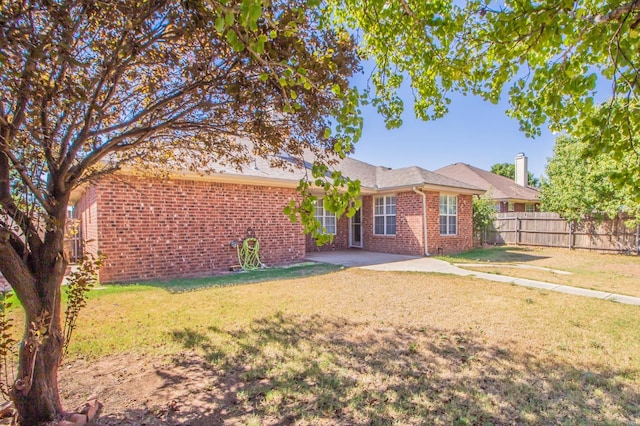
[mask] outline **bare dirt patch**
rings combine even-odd
[[[149,358],[133,354],[121,354],[102,358],[94,362],[77,360],[63,366],[60,375],[60,381],[65,407],[81,406],[90,394],[96,395],[104,405],[101,416],[95,424],[102,425],[159,425],[176,424],[205,425],[220,424],[221,420],[216,411],[220,411],[222,407],[234,402],[226,399],[224,392],[217,386],[218,376],[202,358],[193,353],[184,353],[172,360],[160,357]]]

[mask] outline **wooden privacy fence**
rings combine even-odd
[[[622,216],[598,222],[592,219],[585,219],[579,223],[569,222],[555,213],[541,212],[497,213],[492,227],[485,232],[484,238],[485,244],[505,244],[573,248],[632,253],[638,254],[640,250],[640,226],[628,227],[625,223],[626,218]]]

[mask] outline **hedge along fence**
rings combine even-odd
[[[485,244],[505,244],[573,248],[603,251],[610,251],[640,254],[640,226],[629,227],[625,223],[628,217],[621,216],[600,221],[586,217],[579,223],[567,221],[555,213],[542,212],[497,213],[492,227],[486,231]]]

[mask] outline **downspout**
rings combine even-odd
[[[418,194],[422,195],[423,205],[423,224],[424,246],[424,256],[430,256],[428,249],[428,245],[427,222],[427,207],[426,194],[415,187],[412,187],[413,191]]]

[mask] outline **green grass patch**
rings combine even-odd
[[[159,407],[166,406],[168,391],[181,407],[174,415],[198,409],[191,404],[196,397],[215,415],[208,424],[273,424],[286,418],[289,424],[437,424],[635,424],[640,421],[640,352],[638,307],[555,293],[546,295],[529,289],[465,277],[428,274],[370,271],[351,268],[333,273],[240,286],[228,285],[196,292],[170,293],[164,287],[138,286],[89,301],[78,322],[68,360],[74,368],[63,368],[62,388],[83,402],[88,387],[101,386],[107,410],[119,410],[111,418],[130,417],[134,411],[121,402],[123,391],[137,399],[142,388]],[[88,373],[75,368],[86,362]],[[88,377],[92,381],[73,384]],[[173,423],[186,424],[188,418]],[[75,399],[65,405],[76,406]]]
[[[60,371],[65,406],[80,406],[92,389],[99,388],[105,404],[104,416],[120,424],[144,424],[149,410],[178,418],[170,424],[187,424],[203,417],[203,424],[405,424],[409,425],[492,424],[640,424],[640,330],[638,307],[451,275],[373,271],[320,264],[305,264],[292,267],[224,275],[200,279],[104,286],[90,292],[91,298],[79,318],[68,357]],[[534,265],[585,271],[592,277],[616,274],[636,283],[638,258],[588,255],[581,252],[559,252],[522,249],[521,255],[535,256]],[[169,412],[166,408],[168,400],[176,400],[179,411]]]
[[[574,250],[555,248],[501,246],[476,249],[467,252],[440,258],[449,262],[463,265],[472,263],[492,265],[492,267],[466,267],[466,269],[490,273],[499,273],[504,275],[608,292],[640,297],[640,257],[633,255],[617,254],[583,250]],[[520,264],[551,269],[550,271],[509,267],[505,264]],[[570,275],[557,274],[553,270],[568,271]]]
[[[138,291],[150,288],[161,288],[172,293],[178,293],[216,287],[221,287],[286,279],[300,278],[330,273],[342,269],[342,266],[323,263],[306,262],[289,266],[228,273],[201,278],[176,279],[164,281],[153,281],[130,284],[113,284],[104,286],[105,293],[115,293],[123,291]]]
[[[506,246],[499,247],[477,248],[458,254],[446,256],[438,256],[437,258],[454,263],[492,262],[508,263],[513,262],[518,262],[518,263],[535,261],[547,258],[547,256],[540,254],[529,248]]]

